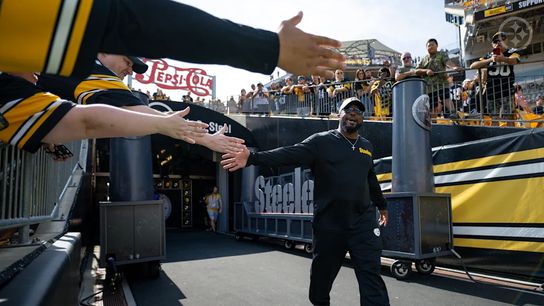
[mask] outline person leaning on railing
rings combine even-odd
[[[528,104],[528,102],[525,96],[524,96],[522,87],[519,85],[515,85],[514,88],[515,93],[514,94],[514,104],[517,108],[522,110],[528,113],[532,113],[532,111]]]
[[[488,112],[494,116],[498,115],[501,117],[513,114],[513,105],[512,100],[514,95],[512,91],[515,79],[514,69],[513,65],[520,63],[520,56],[515,51],[506,47],[507,37],[504,32],[497,32],[492,37],[492,52],[488,54],[479,60],[471,64],[470,69],[479,69],[486,68],[487,72],[487,78],[485,83],[487,108]]]
[[[332,101],[335,101],[335,111],[337,112],[342,102],[347,96],[351,88],[351,84],[344,77],[344,71],[338,68],[335,72],[335,80],[330,85],[327,90],[329,98],[332,98]]]
[[[262,113],[266,113],[270,112],[270,104],[268,99],[269,95],[267,90],[266,90],[261,82],[257,83],[257,88],[253,94],[252,98],[254,111],[257,112]]]
[[[429,95],[432,113],[437,114],[443,111],[442,106],[445,106],[449,113],[444,113],[445,117],[457,118],[458,116],[454,105],[451,100],[448,86],[446,69],[450,68],[456,71],[462,71],[462,68],[454,64],[449,58],[448,54],[442,51],[438,51],[438,43],[436,39],[432,38],[427,41],[426,46],[428,54],[419,62],[416,68],[416,75],[424,77],[427,83],[427,94]]]
[[[379,71],[379,78],[373,82],[370,86],[370,94],[371,100],[374,104],[374,115],[378,117],[388,117],[392,115],[392,85],[390,71],[388,67],[382,67]]]
[[[413,64],[412,55],[408,52],[404,52],[401,56],[401,60],[403,64],[402,66],[398,67],[398,68],[395,73],[395,81],[398,81],[397,82],[406,78],[415,77],[419,77],[416,72],[416,68]]]

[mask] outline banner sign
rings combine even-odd
[[[475,12],[474,17],[476,21],[495,16],[500,15],[507,13],[521,11],[526,9],[535,8],[533,7],[544,5],[544,0],[523,0],[516,2],[512,3],[508,3],[504,5],[493,8],[483,10]]]
[[[393,62],[391,58],[386,56],[377,56],[373,58],[354,57],[348,58],[346,60],[346,66],[351,67],[367,66],[374,65],[380,66],[381,64],[382,66],[385,61]]]
[[[314,188],[314,183],[309,169],[302,171],[300,167],[296,167],[293,173],[285,174],[274,177],[265,178],[261,175],[256,178],[254,184],[254,192],[257,200],[255,203],[255,211],[258,213],[292,213],[313,214]]]
[[[143,84],[154,84],[160,88],[167,90],[186,90],[198,96],[208,96],[212,94],[214,77],[207,74],[205,70],[198,68],[182,68],[169,65],[164,59],[143,59],[149,67],[147,74],[136,74],[135,80]]]

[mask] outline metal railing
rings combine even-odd
[[[55,161],[41,149],[35,154],[24,152],[10,145],[0,145],[0,230],[23,227],[33,224],[51,220],[57,218],[59,202],[70,183],[74,172],[84,163],[84,159],[80,159],[82,144],[81,140],[66,145],[72,152],[74,156],[66,161],[60,162]]]
[[[370,79],[361,81],[336,82],[313,85],[305,85],[304,90],[300,89],[297,93],[289,94],[284,94],[279,91],[268,91],[268,98],[249,98],[245,99],[235,107],[226,106],[229,113],[263,114],[307,116],[326,116],[338,113],[338,108],[344,99],[357,96],[365,103],[367,109],[365,116],[370,117],[375,113],[374,106],[374,100],[377,95],[380,94],[379,90],[370,94],[370,85],[377,81],[377,79]],[[359,84],[364,84],[364,90],[357,89]],[[388,81],[388,91],[393,83]],[[390,103],[389,99],[384,99],[384,103]]]
[[[512,126],[532,128],[544,126],[543,101],[537,102],[544,99],[544,75],[525,75],[512,78],[486,75],[486,69],[466,69],[460,72],[454,71],[435,72],[441,78],[427,83],[426,93],[430,98],[430,109],[433,122],[443,124],[454,124]],[[253,99],[249,98],[242,99],[235,103],[231,101],[226,105],[216,102],[212,109],[226,113],[307,116],[317,117],[335,115],[342,100],[349,97],[359,97],[366,107],[365,120],[391,120],[393,111],[392,102],[392,87],[395,81],[391,79],[380,80],[376,78],[338,83],[328,83],[306,86],[305,91],[291,94],[284,94],[279,91],[268,91],[266,98]],[[525,65],[541,64],[541,62],[525,62],[514,66],[515,71]],[[334,88],[346,88],[341,92],[335,92]],[[522,90],[517,91],[515,86]]]

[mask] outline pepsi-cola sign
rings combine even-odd
[[[186,90],[198,96],[208,96],[212,94],[213,86],[213,76],[207,75],[205,70],[198,68],[182,68],[169,65],[164,59],[143,59],[149,67],[148,74],[136,74],[135,80],[143,84],[154,84],[160,88],[168,90]]]

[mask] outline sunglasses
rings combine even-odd
[[[342,110],[346,113],[350,113],[350,112],[354,113],[358,115],[362,115],[364,112],[360,109],[357,107],[353,107],[355,108],[345,108]]]
[[[404,60],[413,58],[409,56],[401,58]]]

